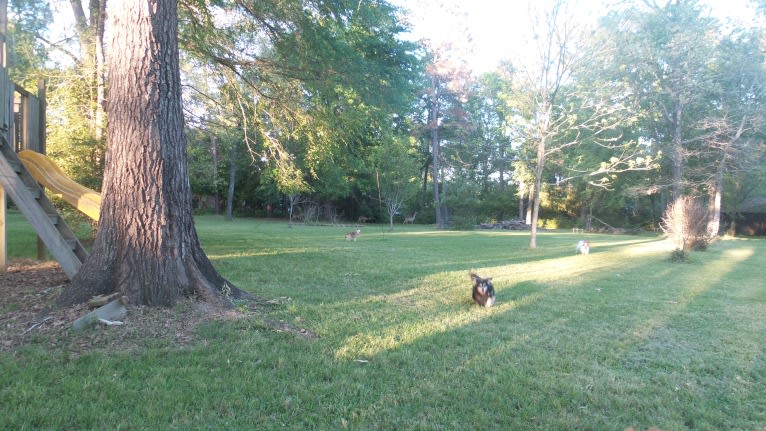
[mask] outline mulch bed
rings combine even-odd
[[[55,308],[55,301],[69,281],[57,262],[41,262],[30,260],[10,261],[7,271],[0,274],[0,351],[14,352],[26,345],[34,345],[66,349],[75,355],[97,348],[121,351],[144,345],[150,340],[185,347],[194,341],[194,329],[202,322],[221,319],[232,319],[257,312],[258,303],[248,304],[248,311],[215,310],[203,303],[186,298],[171,308],[134,306],[129,304],[127,315],[119,326],[107,326],[100,324],[94,328],[78,331],[72,330],[72,323],[90,311],[85,304],[64,308]],[[277,332],[291,332],[306,338],[317,338],[312,332],[281,322],[267,323]]]
[[[281,305],[289,297],[266,301],[251,301],[244,310],[216,310],[204,303],[190,299],[182,299],[172,308],[127,305],[128,313],[118,326],[100,325],[79,332],[72,328],[72,322],[91,311],[85,304],[64,308],[55,308],[55,301],[69,281],[57,262],[40,262],[32,260],[18,260],[9,262],[7,271],[0,274],[0,351],[13,352],[26,345],[33,344],[66,349],[75,355],[96,348],[104,348],[117,351],[127,350],[158,341],[183,348],[195,341],[194,331],[200,323],[213,320],[234,319],[259,313],[261,309]],[[288,332],[310,340],[318,336],[310,331],[280,320],[276,321],[260,316],[264,325],[277,332]]]

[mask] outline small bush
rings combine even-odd
[[[691,197],[681,197],[672,204],[668,206],[663,216],[661,223],[661,227],[662,231],[672,237],[678,249],[683,250],[705,250],[712,239],[707,232],[707,228],[709,217],[706,207],[698,200]]]
[[[701,238],[693,244],[693,250],[696,251],[706,251],[712,241],[711,237],[706,236],[702,238]]]
[[[677,248],[671,254],[670,260],[673,262],[678,263],[687,263],[689,259],[689,253],[681,249]]]
[[[473,230],[477,224],[477,220],[475,216],[469,214],[465,215],[455,215],[450,219],[449,224],[450,228],[456,230]]]
[[[560,220],[556,218],[551,218],[547,219],[540,219],[541,223],[539,224],[542,228],[547,229],[559,229],[561,226]]]

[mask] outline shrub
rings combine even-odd
[[[689,257],[687,252],[681,249],[675,249],[671,254],[670,260],[673,262],[678,263],[684,263],[688,262]]]
[[[707,232],[709,216],[707,209],[700,201],[691,197],[681,197],[669,206],[666,210],[661,221],[661,229],[674,240],[677,249],[682,250],[705,250],[712,239]]]

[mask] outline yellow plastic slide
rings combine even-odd
[[[30,150],[23,150],[17,154],[24,165],[35,179],[55,194],[61,195],[63,199],[94,220],[98,221],[100,216],[101,198],[100,194],[68,178],[60,168],[44,155]]]

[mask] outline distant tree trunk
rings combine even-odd
[[[527,207],[525,213],[524,220],[527,225],[531,225],[532,221],[532,213],[534,198],[534,186],[528,188]]]
[[[498,178],[500,189],[501,195],[505,192],[507,187],[506,176],[506,158],[505,149],[501,150],[500,165],[498,171]]]
[[[718,167],[714,183],[711,188],[709,214],[710,220],[708,226],[708,236],[712,238],[719,235],[720,226],[722,203],[723,176],[724,172],[724,163],[722,162]]]
[[[91,77],[91,88],[95,89],[95,93],[91,92],[88,108],[88,113],[95,139],[100,141],[103,137],[103,132],[105,121],[105,94],[106,90],[105,77],[106,56],[104,50],[104,43],[106,8],[107,0],[90,0],[88,6],[87,16],[81,0],[69,0],[75,19],[75,26],[80,44],[81,60],[79,65],[82,73]]]
[[[531,229],[529,248],[536,249],[537,245],[536,241],[537,237],[537,226],[539,217],[540,199],[542,184],[542,179],[546,155],[546,145],[545,138],[541,137],[538,141],[537,146],[537,153],[535,171],[535,180],[532,192],[532,200],[530,204],[532,208],[531,219],[530,225]],[[542,130],[548,130],[546,128]]]
[[[427,189],[428,180],[430,168],[430,161],[427,161],[425,166],[424,166],[422,171],[423,175],[422,182],[422,190],[419,199],[419,203],[421,206],[424,205],[428,198]]]
[[[682,124],[684,108],[681,98],[681,90],[676,87],[680,86],[680,77],[677,77],[676,84],[672,96],[673,101],[672,124],[672,143],[673,147],[672,160],[672,201],[677,202],[681,197],[683,192],[682,188],[683,168],[683,145]]]
[[[443,227],[442,214],[441,215],[440,186],[439,155],[439,144],[438,131],[434,128],[431,132],[432,136],[432,155],[433,159],[432,164],[433,194],[433,198],[435,210],[436,226],[440,228]]]
[[[228,186],[226,206],[226,216],[227,220],[233,220],[233,206],[235,186],[236,181],[237,163],[237,147],[236,142],[232,142],[230,154],[229,184]]]
[[[288,209],[288,227],[292,227],[293,223],[294,213],[296,206],[300,201],[300,195],[296,194],[289,194],[288,197],[289,206]]]
[[[440,197],[439,201],[440,215],[440,223],[439,227],[445,227],[449,222],[450,215],[448,207],[443,203],[447,201],[447,182],[445,176],[444,168],[443,164],[440,164]]]
[[[86,37],[88,29],[87,17],[81,0],[70,0],[75,20],[75,27],[78,33],[80,41],[80,50],[83,55],[88,52],[90,48]]]
[[[218,152],[217,137],[211,133],[210,137],[211,151],[211,156],[213,175],[212,175],[214,191],[214,210],[216,215],[220,215],[220,195],[218,187]]]
[[[439,112],[438,79],[435,75],[431,77],[432,83],[431,108],[429,122],[429,126],[431,130],[432,164],[433,192],[433,196],[434,202],[436,227],[443,228],[442,212],[440,196],[440,156],[439,121]]]
[[[196,296],[216,305],[230,307],[232,302],[225,300],[222,290],[236,298],[247,295],[229,284],[214,268],[201,248],[192,217],[192,198],[187,166],[186,139],[184,134],[177,37],[177,2],[160,0],[110,0],[109,16],[113,19],[111,27],[113,52],[109,57],[108,113],[106,167],[102,195],[100,226],[91,254],[57,301],[62,306],[83,302],[93,295],[119,291],[133,304],[170,306],[181,296]]]

